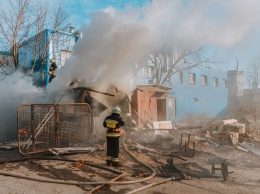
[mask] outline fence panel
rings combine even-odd
[[[18,146],[21,153],[26,154],[40,152],[47,150],[50,148],[72,147],[76,147],[90,145],[93,140],[93,113],[90,107],[87,103],[74,103],[70,104],[28,104],[20,105],[17,110],[18,140]]]

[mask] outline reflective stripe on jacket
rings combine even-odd
[[[122,132],[123,131],[119,128],[115,129],[109,129],[108,127],[106,134],[107,137],[120,137]]]

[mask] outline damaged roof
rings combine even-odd
[[[140,90],[152,91],[161,92],[169,92],[167,91],[171,89],[171,88],[166,86],[154,84],[149,84],[147,85],[141,85],[137,86],[137,89]]]

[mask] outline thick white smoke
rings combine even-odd
[[[54,103],[55,98],[48,94],[41,88],[37,88],[32,85],[32,81],[31,77],[25,76],[22,72],[17,71],[0,81],[1,94],[0,101],[1,107],[0,111],[1,115],[0,120],[1,125],[0,126],[0,142],[11,139],[17,139],[17,107],[22,104],[50,103]]]
[[[115,84],[120,90],[129,91],[134,87],[134,81],[135,77],[134,70],[136,64],[145,64],[150,53],[157,51],[163,48],[172,49],[176,48],[185,49],[196,49],[202,46],[215,45],[232,49],[237,45],[248,40],[255,31],[255,27],[259,24],[260,16],[258,9],[260,1],[254,0],[245,1],[243,0],[211,0],[207,1],[201,0],[188,1],[178,0],[155,0],[139,9],[128,6],[123,10],[116,10],[111,7],[96,13],[91,16],[90,25],[83,25],[81,29],[83,36],[81,40],[75,45],[72,56],[67,63],[65,67],[58,72],[56,83],[51,86],[53,90],[65,88],[74,80],[79,80],[87,86],[94,86],[105,90],[109,84]]]

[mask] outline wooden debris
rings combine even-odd
[[[248,150],[238,145],[237,144],[237,149],[245,152],[248,152]]]
[[[239,143],[240,146],[255,154],[259,156],[260,156],[260,150],[258,149],[257,149],[251,145],[244,142],[243,143]]]
[[[97,148],[89,147],[69,147],[67,148],[50,148],[49,151],[51,151],[53,154],[58,155],[62,154],[77,153],[92,152],[96,150],[97,150]]]
[[[90,191],[86,194],[91,194],[101,188],[105,186],[106,185],[100,185],[94,188]],[[110,180],[110,182],[113,182],[123,177],[123,176],[127,176],[124,174],[120,174],[120,175]]]

